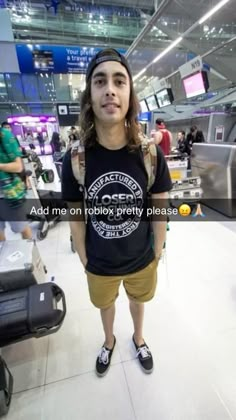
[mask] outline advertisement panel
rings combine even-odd
[[[88,65],[94,55],[103,48],[91,47],[65,46],[42,45],[36,44],[26,44],[28,45],[17,44],[16,48],[20,70],[23,73],[51,73],[49,72],[58,73],[85,73]],[[123,54],[127,51],[121,48],[117,50]]]

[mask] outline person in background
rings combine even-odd
[[[165,156],[170,155],[171,149],[172,139],[172,135],[171,133],[166,127],[164,120],[160,119],[156,119],[156,131],[151,134],[154,142],[155,144],[160,146]]]
[[[24,170],[22,159],[22,153],[17,140],[8,128],[0,128],[0,241],[6,241],[5,232],[6,222],[8,222],[13,232],[17,233],[21,233],[23,239],[32,239],[32,232],[27,220],[26,214],[25,203],[26,188],[24,183],[22,180],[22,174]]]
[[[1,123],[1,127],[6,129],[10,131],[11,132],[12,131],[11,126],[7,121],[5,121]]]
[[[69,141],[67,150],[71,148],[73,143],[78,140],[79,140],[79,130],[76,130],[76,129],[73,125],[70,130],[69,137],[68,135]]]
[[[52,148],[52,155],[54,163],[59,163],[55,165],[58,174],[59,180],[61,177],[61,168],[59,164],[60,163],[62,163],[62,159],[63,155],[62,150],[62,146],[59,133],[55,132],[53,132],[52,137],[50,144]]]
[[[37,141],[38,141],[42,156],[43,155],[45,154],[45,141],[43,137],[42,133],[38,133],[37,137]]]
[[[55,132],[53,132],[52,137],[50,144],[52,148],[52,154],[54,155],[56,153],[61,153],[61,144],[60,137],[59,133]]]
[[[194,125],[190,128],[190,132],[188,133],[186,141],[189,152],[190,156],[191,155],[192,147],[194,143],[200,143],[205,142],[205,139],[202,131],[198,129],[196,125]]]
[[[26,135],[26,139],[25,139],[29,144],[29,146],[31,150],[35,150],[36,148],[34,144],[34,139],[32,133],[33,132],[28,132]]]
[[[178,150],[181,154],[186,153],[187,153],[187,147],[185,135],[185,131],[179,131],[177,135],[177,148]]]

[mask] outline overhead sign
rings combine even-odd
[[[153,88],[154,88],[156,92],[169,87],[170,86],[168,82],[164,77],[163,79],[162,79],[155,81],[155,84],[153,84]]]
[[[180,75],[181,73],[181,78],[184,78],[198,71],[201,71],[203,68],[202,56],[198,56],[189,61],[185,64],[179,67]]]
[[[57,46],[33,44],[17,44],[16,49],[21,73],[51,73],[49,72],[58,73],[85,73],[89,63],[95,54],[96,54],[103,48],[69,46]],[[117,50],[123,54],[127,51],[121,48]]]
[[[59,125],[62,126],[70,126],[77,125],[78,123],[79,116],[80,110],[80,105],[75,103],[71,104],[67,103],[62,103],[64,104],[57,104],[57,109]]]
[[[142,112],[144,113],[140,113],[138,117],[138,120],[141,121],[146,122],[150,122],[151,120],[151,112]]]

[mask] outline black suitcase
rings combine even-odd
[[[53,283],[46,283],[30,286],[28,288],[1,294],[0,297],[0,347],[4,346],[33,337],[38,338],[57,332],[62,325],[66,312],[66,305],[64,293],[60,287]],[[58,309],[58,304],[61,300],[62,305],[62,309]]]
[[[39,283],[45,283],[45,277],[46,269],[41,258],[35,241],[19,239],[21,240],[13,240],[0,242],[0,292],[8,292],[12,290],[16,290],[30,286]]]
[[[0,357],[0,417],[1,417],[7,414],[10,406],[13,389],[13,377],[6,364],[4,360]]]
[[[65,203],[62,201],[61,196],[61,192],[46,190],[38,190],[38,193],[41,205],[42,205],[43,209],[47,209],[45,216],[48,222],[52,221],[57,222],[61,220],[61,210],[65,207]]]

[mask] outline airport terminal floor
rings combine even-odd
[[[2,354],[14,376],[14,393],[10,410],[7,419],[12,420],[101,420],[106,419],[121,420],[227,420],[236,418],[236,372],[235,368],[236,338],[235,308],[236,302],[235,267],[236,232],[235,222],[194,222],[170,222],[165,255],[158,268],[158,287],[156,296],[146,307],[144,337],[153,353],[155,367],[152,375],[145,375],[138,364],[132,342],[133,329],[126,296],[122,287],[117,302],[115,329],[117,341],[109,373],[103,378],[98,378],[94,372],[95,358],[104,338],[99,313],[90,302],[84,270],[77,255],[71,252],[68,222],[58,223],[38,245],[42,257],[48,269],[48,280],[54,275],[56,283],[64,289],[67,301],[67,315],[61,330],[56,334],[44,338],[28,340],[3,349]],[[49,167],[52,157],[44,157]],[[56,178],[54,190],[61,186]]]

